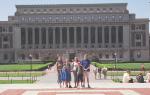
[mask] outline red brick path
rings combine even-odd
[[[67,95],[73,94],[77,94],[75,95],[80,94],[86,94],[84,95],[89,94],[93,95],[95,94],[110,95],[124,95],[120,92],[118,91],[121,90],[131,90],[136,92],[140,94],[138,95],[150,95],[150,88],[99,88],[83,89],[77,89],[71,88],[73,89],[8,89],[5,91],[1,93],[0,94],[1,95],[22,95],[24,92],[29,91],[39,91],[37,95],[53,95],[62,94],[66,95],[69,94]],[[87,93],[86,91],[84,92],[60,92],[63,91],[67,90],[65,91],[73,90],[71,91],[83,90],[87,90]],[[88,90],[97,90],[101,92],[88,92]],[[53,90],[54,91],[58,91],[56,92],[49,92]],[[112,92],[112,91],[109,90],[116,90]],[[105,90],[104,92],[102,91]],[[43,92],[40,92],[41,91]]]

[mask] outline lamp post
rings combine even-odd
[[[30,71],[31,69],[30,74],[30,83],[32,83],[31,79],[32,80],[31,70],[32,72],[32,55],[30,53],[29,57],[30,63]]]
[[[114,53],[115,59],[115,70],[116,70],[117,58],[117,53],[116,52]]]
[[[115,74],[116,78],[115,76],[116,81],[118,78],[117,79],[118,73],[118,72],[116,68],[117,60],[117,53],[115,51],[114,55],[115,59],[115,69],[114,67],[116,74],[117,72],[117,77]]]
[[[32,55],[30,53],[29,58],[31,63],[30,64],[30,68],[32,72]]]

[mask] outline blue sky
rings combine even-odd
[[[86,4],[101,3],[128,3],[128,8],[130,13],[135,13],[137,18],[150,18],[150,0],[1,0],[0,7],[0,21],[4,21],[8,19],[8,16],[13,15],[14,15],[14,14],[16,10],[15,5],[19,5],[20,4],[22,5],[31,4],[29,5],[34,4]]]

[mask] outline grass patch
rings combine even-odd
[[[34,80],[30,81],[32,80],[0,80],[0,84],[21,84],[34,83],[36,81]]]
[[[38,76],[42,76],[46,74],[47,73],[42,71],[40,72],[0,72],[0,77],[30,77],[33,76],[31,77]]]
[[[141,64],[144,64],[145,68],[145,70],[150,70],[150,63],[117,63],[116,65],[116,69],[119,70],[141,70]],[[92,62],[93,65],[97,67],[102,67],[100,68],[107,67],[109,69],[114,69],[115,65],[115,63],[104,63]]]
[[[111,72],[111,71],[106,73],[108,74],[106,75],[111,76],[124,76],[122,75],[126,72],[125,71],[121,71]],[[138,71],[131,71],[131,76],[136,76],[138,74],[142,72]],[[145,71],[145,73],[146,73],[146,72]]]
[[[118,83],[122,83],[122,80],[118,78],[116,79],[112,79],[113,82]]]
[[[43,70],[41,69],[47,68],[49,64],[53,64],[54,63],[40,64],[35,64],[31,63],[33,64],[29,63],[25,63],[27,64],[12,64],[0,65],[0,71],[31,71],[31,69],[34,71]]]

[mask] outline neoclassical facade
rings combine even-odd
[[[44,60],[55,59],[58,54],[66,57],[73,58],[74,56],[78,56],[81,59],[86,52],[92,60],[92,58],[97,58],[101,60],[113,60],[115,59],[123,61],[131,61],[135,60],[136,61],[141,60],[139,61],[149,60],[149,18],[136,18],[136,15],[134,13],[130,13],[128,9],[126,3],[107,3],[105,4],[67,4],[45,5],[16,5],[16,11],[14,16],[9,16],[7,21],[0,21],[0,63],[16,62],[21,61],[29,61],[29,55],[32,55],[32,60],[39,61]]]

